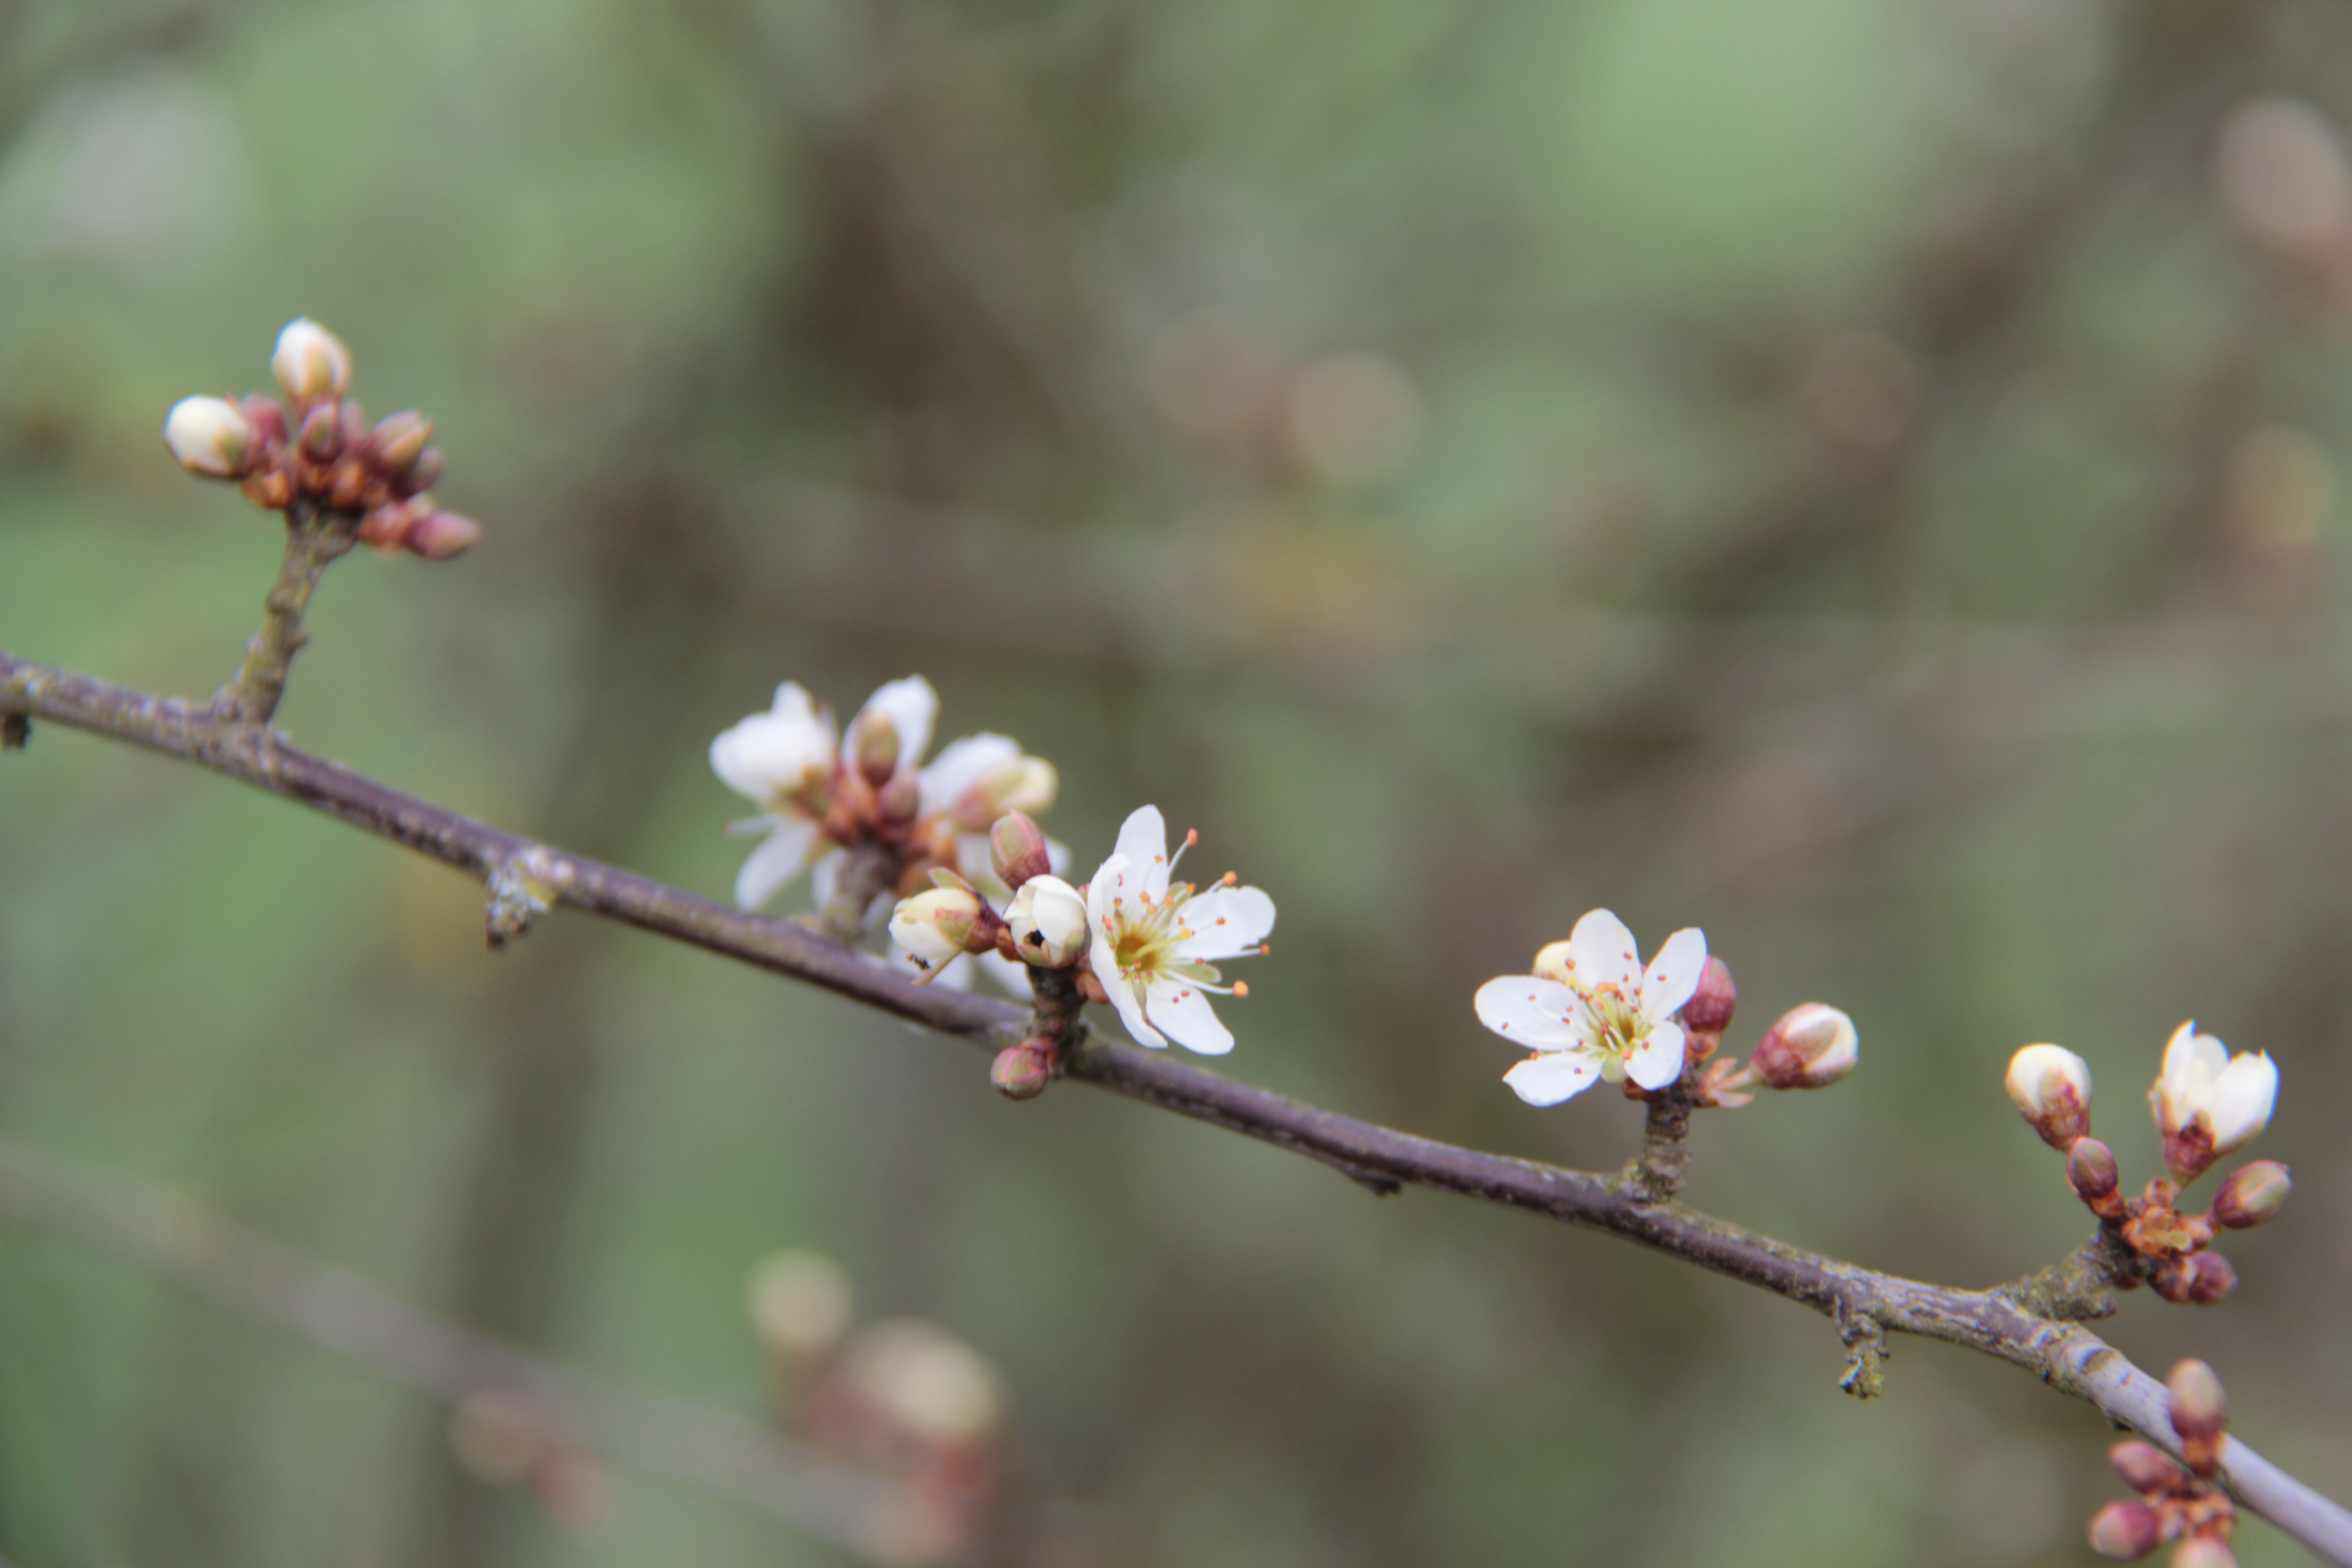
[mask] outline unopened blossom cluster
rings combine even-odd
[[[2219,1484],[2227,1421],[2226,1399],[2219,1378],[2205,1363],[2189,1359],[2176,1364],[2167,1382],[2167,1415],[2183,1455],[2178,1462],[2152,1444],[2134,1438],[2116,1443],[2109,1451],[2110,1463],[2139,1498],[2104,1505],[2092,1518],[2087,1533],[2093,1549],[2109,1559],[2138,1559],[2173,1543],[2172,1568],[2235,1568],[2236,1558],[2229,1544],[2236,1525],[2236,1508]]]
[[[1276,914],[1271,897],[1229,872],[1204,890],[1172,876],[1185,851],[1199,842],[1194,832],[1171,854],[1159,807],[1145,805],[1126,818],[1112,851],[1086,883],[1075,887],[1051,871],[1042,835],[1025,816],[1009,814],[991,833],[992,868],[1013,894],[1002,912],[962,879],[936,872],[937,888],[899,902],[889,923],[892,939],[919,964],[933,970],[966,953],[993,953],[1064,979],[1077,996],[1113,1006],[1132,1040],[1154,1048],[1174,1042],[1200,1054],[1223,1055],[1232,1050],[1235,1038],[1213,1008],[1210,995],[1247,996],[1245,982],[1225,983],[1219,963],[1265,952]],[[1067,1038],[1066,1019],[1046,1018],[1038,1034],[1001,1054],[991,1075],[1001,1090],[1014,1099],[1031,1098],[1059,1070]]]
[[[2252,1162],[2229,1173],[2202,1214],[2182,1208],[2181,1194],[2219,1161],[2251,1143],[2271,1120],[2278,1089],[2278,1069],[2265,1054],[2232,1053],[2190,1021],[2179,1025],[2168,1044],[2147,1101],[2163,1141],[2167,1173],[2151,1179],[2137,1197],[2123,1195],[2117,1160],[2110,1147],[2091,1135],[2092,1074],[2081,1056],[2053,1044],[2021,1047],[2011,1061],[2005,1085],[2021,1113],[2045,1142],[2065,1154],[2067,1181],[2128,1265],[2115,1281],[2128,1289],[2145,1279],[2164,1300],[2207,1305],[2223,1299],[2236,1284],[2235,1270],[2210,1245],[2221,1230],[2252,1228],[2274,1218],[2293,1188],[2289,1171],[2275,1161]]]
[[[255,505],[290,514],[296,507],[356,519],[355,538],[389,554],[405,552],[434,560],[450,559],[479,541],[481,527],[470,519],[438,509],[431,492],[442,471],[442,455],[431,446],[433,422],[415,411],[397,412],[373,424],[349,394],[353,366],[350,351],[335,335],[306,317],[289,323],[278,337],[270,365],[287,402],[255,394],[234,399],[206,395],[185,397],[170,409],[163,430],[164,444],[185,469],[201,477],[237,482]]]
[[[887,1502],[876,1525],[886,1561],[912,1565],[963,1560],[1001,1510],[1007,1479],[1003,1451],[1009,1399],[1003,1373],[982,1352],[934,1322],[903,1316],[856,1326],[854,1289],[846,1270],[824,1254],[796,1250],[772,1254],[753,1270],[748,1298],[751,1318],[769,1361],[777,1416],[807,1447],[883,1484]]]
[[[1745,1064],[1717,1053],[1734,1014],[1738,994],[1728,967],[1708,952],[1704,932],[1691,927],[1672,933],[1645,966],[1632,932],[1612,911],[1594,909],[1578,921],[1570,936],[1538,952],[1529,974],[1496,977],[1480,988],[1474,1001],[1478,1017],[1489,1029],[1531,1053],[1504,1075],[1504,1081],[1528,1104],[1556,1105],[1602,1081],[1621,1086],[1629,1098],[1650,1100],[1674,1091],[1695,1107],[1737,1108],[1751,1101],[1756,1087],[1786,1089],[1823,1088],[1846,1077],[1858,1063],[1858,1031],[1846,1013],[1822,1003],[1807,1003],[1789,1011],[1768,1030]]]

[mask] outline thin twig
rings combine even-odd
[[[265,596],[263,623],[247,645],[247,657],[236,678],[213,699],[212,710],[217,720],[266,725],[273,716],[284,691],[293,657],[308,640],[300,624],[310,597],[325,568],[352,547],[358,519],[297,500],[287,512],[287,540],[277,580]]]
[[[1857,1345],[1879,1330],[1917,1334],[1982,1352],[2024,1367],[2176,1454],[2160,1386],[2078,1322],[2105,1310],[2093,1277],[2056,1300],[2050,1272],[1991,1291],[1958,1289],[1890,1276],[1798,1248],[1649,1195],[1621,1179],[1479,1152],[1359,1121],[1224,1079],[1164,1054],[1082,1038],[1065,1055],[1067,1076],[1313,1158],[1377,1189],[1404,1184],[1459,1194],[1625,1237],[1822,1310]],[[259,726],[216,731],[199,707],[0,654],[0,711],[21,711],[191,761],[308,805],[486,879],[514,855],[536,849],[561,882],[560,901],[832,990],[993,1052],[1025,1037],[1030,1016],[1010,1004],[912,983],[796,922],[770,920],[524,839],[414,797],[287,745]],[[2222,1477],[2238,1500],[2339,1568],[2352,1568],[2352,1514],[2232,1441]]]
[[[890,1545],[899,1510],[887,1483],[798,1447],[732,1415],[621,1385],[486,1336],[392,1295],[361,1278],[268,1241],[204,1207],[74,1169],[9,1141],[0,1140],[0,1215],[100,1246],[230,1310],[272,1323],[330,1354],[452,1407],[488,1392],[521,1401],[565,1447],[675,1481],[780,1521],[860,1558],[886,1563],[904,1560]]]

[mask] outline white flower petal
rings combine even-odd
[[[1049,862],[1049,868],[1056,876],[1066,876],[1071,864],[1071,852],[1066,845],[1048,836],[1045,841]]]
[[[822,909],[831,902],[837,887],[839,873],[846,859],[846,851],[836,848],[818,858],[812,870],[812,900],[815,908]]]
[[[1545,978],[1531,976],[1503,976],[1489,981],[1477,991],[1474,1004],[1479,1019],[1487,1028],[1530,1050],[1556,1051],[1586,1046],[1591,1033],[1580,1010],[1578,998],[1568,987]]]
[[[1148,987],[1146,1012],[1150,1021],[1179,1044],[1198,1054],[1224,1055],[1234,1049],[1234,1037],[1215,1015],[1205,994],[1188,982],[1172,978],[1155,979]]]
[[[1192,898],[1179,910],[1178,920],[1192,934],[1179,941],[1178,951],[1187,959],[1213,962],[1255,952],[1275,925],[1276,910],[1271,897],[1255,887],[1217,888]]]
[[[1095,969],[1098,978],[1108,974],[1113,977],[1103,981],[1111,1000],[1129,1035],[1139,1044],[1154,1048],[1164,1047],[1167,1040],[1147,1019],[1143,1002],[1138,997],[1134,987],[1117,979],[1115,967],[1109,966],[1107,944],[1097,938],[1095,947]]]
[[[982,779],[992,769],[1021,757],[1019,744],[1009,737],[984,732],[955,740],[944,748],[936,759],[919,772],[919,815],[929,816],[947,810],[967,789]]]
[[[1538,1107],[1559,1104],[1587,1088],[1599,1078],[1598,1067],[1587,1053],[1564,1051],[1542,1053],[1518,1064],[1504,1075],[1504,1080],[1525,1102]]]
[[[1608,910],[1592,910],[1580,920],[1571,933],[1570,960],[1573,983],[1581,989],[1615,985],[1631,997],[1641,980],[1642,972],[1634,939],[1622,921]]]
[[[2232,1152],[2252,1140],[2267,1125],[2274,1107],[2279,1078],[2276,1067],[2265,1054],[2238,1054],[2218,1077],[2210,1110],[2210,1129],[2217,1154]]]
[[[918,763],[929,743],[939,706],[939,697],[927,679],[919,675],[887,683],[873,693],[857,716],[860,721],[868,713],[883,713],[889,718],[898,736],[900,765],[911,766]],[[850,732],[854,739],[857,721],[854,719]]]
[[[1123,853],[1116,853],[1100,867],[1087,888],[1090,925],[1099,937],[1107,920],[1116,926],[1143,916],[1146,896],[1164,891],[1166,873],[1164,863],[1159,867],[1159,889],[1154,889],[1149,871],[1140,869]]]
[[[782,819],[765,841],[753,850],[739,872],[734,894],[738,906],[748,910],[761,908],[803,871],[821,837],[816,824],[805,818],[791,817]]]
[[[1169,876],[1166,830],[1163,816],[1156,805],[1147,805],[1134,810],[1122,825],[1113,854],[1124,858],[1130,869],[1130,894],[1138,889],[1156,899],[1165,892]]]
[[[805,689],[788,681],[778,688],[772,710],[749,716],[713,739],[709,755],[714,771],[730,788],[764,805],[797,789],[813,774],[830,773],[838,752],[830,718],[814,710]]]
[[[1677,1080],[1685,1068],[1685,1032],[1678,1024],[1669,1022],[1654,1025],[1646,1037],[1626,1057],[1627,1076],[1642,1089],[1655,1090]]]
[[[1696,994],[1708,952],[1704,933],[1694,927],[1676,931],[1658,951],[1641,982],[1641,1010],[1654,1024],[1668,1020]]]

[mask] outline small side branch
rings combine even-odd
[[[1379,1191],[1394,1183],[1455,1194],[1622,1237],[1815,1309],[1842,1325],[1865,1317],[1885,1331],[1930,1337],[2007,1360],[2088,1401],[2109,1418],[2178,1454],[2158,1385],[2086,1331],[2050,1315],[2057,1298],[2005,1289],[1967,1290],[1901,1279],[1806,1251],[1651,1196],[1644,1184],[1486,1153],[1359,1121],[1232,1080],[1161,1053],[1087,1039],[1065,1062],[1066,1076],[1318,1160]],[[530,841],[415,798],[283,743],[274,733],[250,725],[219,735],[205,709],[0,654],[0,712],[33,715],[182,758],[288,798],[486,879]],[[1029,1011],[972,994],[919,985],[795,921],[769,920],[578,857],[546,850],[541,867],[566,906],[625,922],[834,992],[994,1053],[1029,1037]],[[2231,1441],[2222,1479],[2237,1500],[2339,1568],[2352,1568],[2352,1514]]]
[[[358,520],[298,500],[287,512],[287,543],[277,579],[265,597],[263,624],[248,643],[246,658],[235,679],[212,700],[211,713],[222,721],[267,725],[272,718],[286,689],[291,659],[309,638],[301,625],[310,599],[327,566],[352,548]]]
[[[424,1310],[353,1275],[272,1243],[207,1210],[69,1168],[10,1142],[0,1141],[0,1215],[100,1247],[229,1310],[267,1322],[346,1363],[448,1406],[493,1392],[527,1406],[565,1447],[655,1475],[770,1517],[867,1562],[898,1563],[900,1510],[892,1488],[873,1478],[793,1446],[745,1420],[679,1401],[627,1389],[582,1370],[512,1346]]]

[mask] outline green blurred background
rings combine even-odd
[[[2143,1089],[2181,1017],[2281,1063],[2282,1110],[2258,1151],[2296,1168],[2286,1221],[2230,1243],[2242,1290],[2210,1311],[2130,1297],[2111,1337],[2150,1367],[2193,1351],[2221,1369],[2242,1434],[2335,1496],[2352,1494],[2352,646],[2335,453],[2352,434],[2352,186],[2335,117],[2352,114],[2352,14],[2332,0],[1595,0],[1549,7],[1372,0],[773,0],[293,3],[0,0],[0,647],[121,680],[201,695],[230,673],[277,553],[268,520],[170,464],[155,432],[175,397],[261,387],[276,328],[308,312],[352,343],[365,403],[434,413],[450,464],[439,494],[489,531],[456,566],[355,557],[329,578],[281,719],[300,743],[506,826],[721,897],[741,852],[706,742],[793,677],[847,712],[880,680],[920,670],[943,692],[942,735],[1006,731],[1063,769],[1052,827],[1088,865],[1148,800],[1281,905],[1223,1071],[1423,1134],[1590,1167],[1625,1158],[1639,1118],[1605,1093],[1540,1113],[1516,1101],[1469,995],[1602,904],[1643,938],[1700,924],[1744,989],[1732,1049],[1807,998],[1858,1018],[1864,1066],[1844,1086],[1703,1119],[1689,1194],[1700,1206],[1882,1268],[1976,1285],[2029,1271],[2086,1226],[1999,1081],[2016,1045],[2054,1038],[2088,1058],[2129,1181],[2151,1173]],[[835,1001],[620,929],[557,917],[505,957],[482,951],[478,889],[442,868],[198,772],[48,727],[0,765],[0,1134],[185,1194],[469,1322],[644,1386],[756,1415],[764,1379],[742,1281],[772,1247],[816,1247],[851,1269],[866,1312],[929,1316],[984,1350],[1010,1382],[1019,1485],[1086,1563],[2076,1564],[2089,1510],[2116,1495],[2095,1414],[1979,1357],[1899,1342],[1884,1401],[1840,1396],[1838,1342],[1815,1315],[1609,1240],[1423,1194],[1377,1202],[1319,1166],[1071,1085],[1018,1108],[988,1092],[982,1060]],[[56,1235],[0,1234],[0,1549],[25,1566],[835,1563],[770,1521],[625,1474],[609,1521],[583,1533],[458,1468],[443,1413]],[[2246,1563],[2303,1560],[2253,1523]]]

